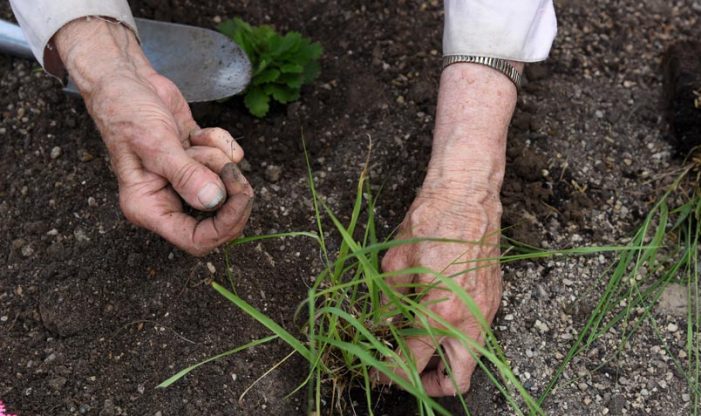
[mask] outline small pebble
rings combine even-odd
[[[535,328],[542,333],[548,332],[549,331],[549,327],[544,323],[537,319],[534,325]]]
[[[211,274],[215,274],[216,273],[216,269],[214,265],[210,262],[207,262],[206,265],[207,268]]]
[[[51,159],[56,159],[61,156],[62,151],[60,147],[58,146],[56,146],[51,149],[50,154]]]
[[[282,173],[282,168],[276,165],[269,165],[268,167],[267,165],[265,172],[265,176],[267,180],[273,183],[277,182],[280,178]]]
[[[674,323],[669,323],[667,327],[667,331],[673,333],[678,331],[678,325]]]
[[[23,257],[29,257],[33,255],[35,251],[33,247],[29,244],[27,244],[21,248],[21,253]]]
[[[76,240],[76,241],[81,242],[86,242],[90,241],[90,239],[86,233],[82,228],[76,228],[73,233]]]
[[[88,162],[93,160],[94,158],[94,156],[86,150],[81,150],[78,155],[81,162]]]

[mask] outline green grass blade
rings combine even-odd
[[[294,349],[307,360],[314,361],[314,358],[309,349],[303,345],[300,341],[271,319],[246,302],[238,296],[232,293],[222,286],[215,282],[212,282],[212,287],[216,290],[223,296],[247,314],[255,319],[260,323],[270,330]]]
[[[278,335],[272,335],[248,343],[225,352],[209,358],[198,363],[181,370],[169,378],[158,385],[157,388],[166,388],[182,378],[190,372],[199,367],[205,364],[250,348],[269,342],[278,338]]]

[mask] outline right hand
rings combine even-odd
[[[178,89],[171,81],[155,72],[146,59],[133,33],[122,25],[97,19],[73,21],[62,28],[55,37],[59,54],[85,100],[86,106],[95,121],[110,154],[112,164],[119,182],[120,204],[126,218],[135,224],[155,232],[185,251],[200,256],[241,234],[251,210],[254,191],[235,165],[243,159],[243,151],[230,134],[219,128],[200,129],[192,117],[188,104]],[[217,212],[215,216],[199,221],[184,212],[180,197],[197,210]]]

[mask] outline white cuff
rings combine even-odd
[[[445,22],[443,38],[443,55],[473,55],[493,57],[523,62],[541,61],[547,58],[557,31],[556,17],[552,0],[445,0]]]
[[[62,65],[55,51],[51,50],[50,40],[58,30],[71,21],[85,16],[98,16],[113,19],[127,26],[136,34],[137,30],[135,22],[128,4],[126,0],[10,0],[11,5],[15,16],[22,29],[36,59],[49,72],[56,75],[63,71]]]

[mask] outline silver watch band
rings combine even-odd
[[[508,61],[498,58],[482,56],[464,55],[449,55],[443,57],[443,69],[452,64],[457,63],[473,63],[487,66],[500,72],[509,78],[515,85],[518,91],[520,90],[522,83],[522,76],[515,67],[511,65]]]

